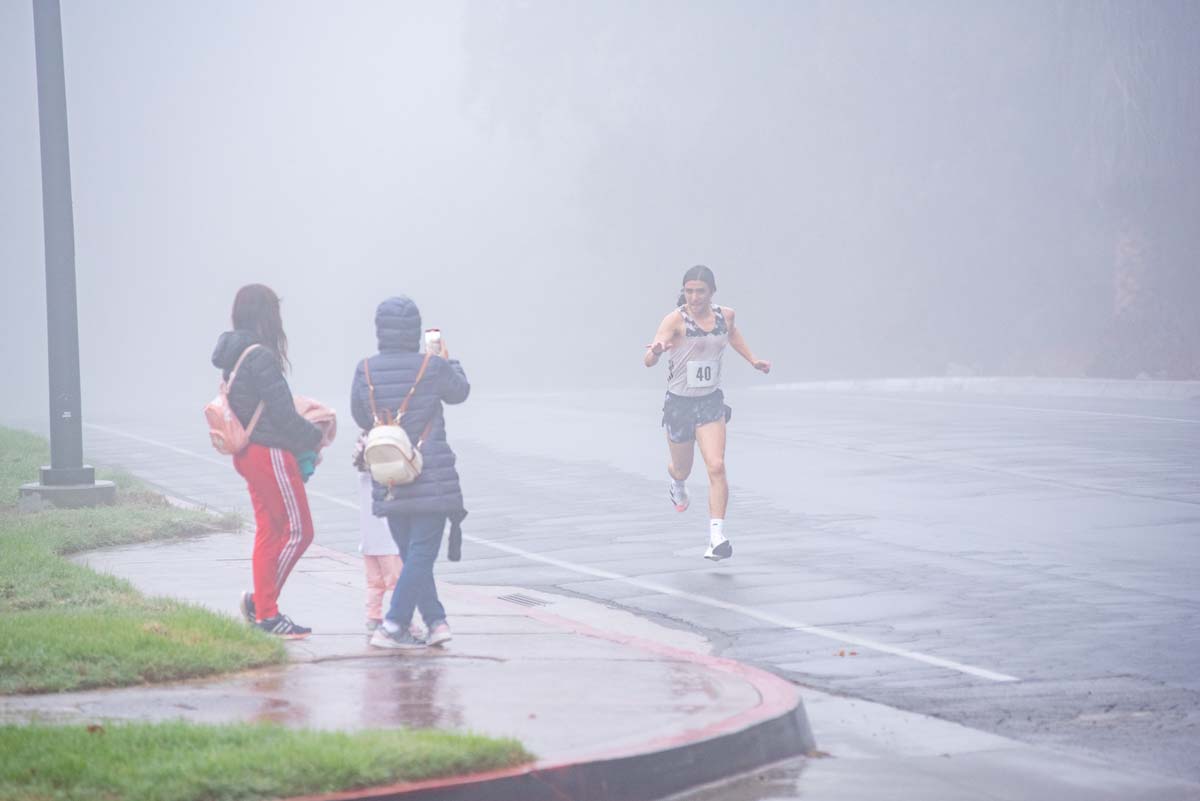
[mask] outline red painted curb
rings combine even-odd
[[[578,634],[621,644],[674,661],[698,664],[717,672],[735,675],[749,683],[759,695],[758,705],[712,724],[629,746],[598,751],[564,762],[541,762],[500,770],[326,794],[294,797],[287,801],[382,801],[420,798],[439,799],[485,798],[489,801],[536,801],[540,799],[641,799],[658,797],[790,756],[802,754],[815,747],[798,690],[791,684],[768,672],[732,660],[693,652],[637,637],[606,631],[536,608],[526,608],[522,615]],[[470,595],[484,605],[498,604],[496,599],[454,584],[455,591]]]

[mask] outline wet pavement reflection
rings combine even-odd
[[[453,615],[454,638],[448,647],[409,652],[388,652],[370,648],[357,620],[360,608],[359,565],[356,559],[317,546],[298,565],[282,601],[290,613],[315,629],[310,639],[286,643],[293,663],[219,677],[162,685],[53,695],[0,698],[0,721],[133,719],[148,720],[182,719],[206,723],[242,721],[269,722],[289,727],[347,730],[399,727],[465,731],[516,738],[543,760],[559,760],[629,748],[688,732],[698,732],[758,706],[762,700],[753,683],[695,660],[648,651],[624,641],[625,633],[654,630],[656,635],[702,652],[708,647],[703,639],[655,627],[630,614],[590,602],[523,590],[521,600],[536,596],[536,609],[508,601],[514,588],[444,586],[443,596]],[[92,567],[128,578],[147,593],[170,595],[233,613],[238,588],[248,575],[244,536],[230,534],[189,541],[95,552],[82,558]]]

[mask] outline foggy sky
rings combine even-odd
[[[444,336],[479,391],[509,391],[661,385],[664,376],[641,367],[641,348],[673,303],[683,271],[707,263],[757,355],[775,361],[774,380],[942,374],[946,371],[1077,373],[1114,312],[1114,206],[1103,201],[1118,161],[1140,146],[1097,117],[1107,55],[1140,41],[1185,63],[1147,60],[1165,101],[1142,110],[1155,142],[1190,141],[1196,116],[1175,117],[1171,98],[1195,96],[1197,15],[1184,4],[1143,4],[1148,27],[1079,3],[515,3],[117,2],[62,0],[85,417],[111,413],[131,388],[196,416],[216,387],[208,357],[239,285],[262,281],[281,293],[297,389],[344,407],[355,362],[374,350],[373,309],[387,295],[408,293]],[[0,263],[3,273],[5,416],[36,419],[46,408],[44,278],[32,10],[24,0],[0,3]],[[1178,39],[1147,38],[1175,16]],[[742,364],[725,372],[734,384],[757,380]]]

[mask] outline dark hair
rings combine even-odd
[[[291,367],[287,354],[288,342],[282,326],[280,311],[280,299],[273,290],[263,284],[251,284],[242,287],[235,297],[232,312],[232,323],[234,328],[253,332],[263,344],[275,352],[285,370]]]
[[[715,277],[711,269],[703,265],[696,265],[686,271],[681,282],[681,286],[689,281],[698,280],[705,282],[708,286],[711,293],[715,293],[717,288]],[[686,301],[683,291],[678,295],[677,306],[681,306],[685,305]]]

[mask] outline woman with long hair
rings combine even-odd
[[[290,366],[286,336],[281,321],[279,296],[266,285],[253,284],[242,287],[235,296],[232,313],[233,330],[221,333],[212,356],[212,364],[222,370],[227,381],[235,374],[227,396],[231,409],[249,433],[249,446],[233,456],[235,468],[246,480],[255,513],[256,530],[252,561],[254,591],[244,592],[239,606],[246,621],[275,636],[298,639],[309,635],[312,629],[296,624],[278,609],[278,598],[286,579],[313,539],[313,527],[304,484],[311,472],[322,431],[299,414],[284,374]]]
[[[698,443],[709,477],[709,542],[704,557],[717,562],[732,555],[732,546],[723,530],[729,494],[725,465],[726,425],[732,415],[720,387],[723,351],[729,345],[756,369],[765,374],[770,372],[771,364],[754,356],[736,325],[734,310],[711,302],[717,287],[713,272],[707,266],[697,265],[685,272],[676,308],[662,320],[644,358],[645,367],[655,367],[664,353],[668,353],[668,385],[661,423],[666,430],[669,449],[669,497],[677,512],[686,512],[690,502],[685,483],[692,470],[695,448]]]

